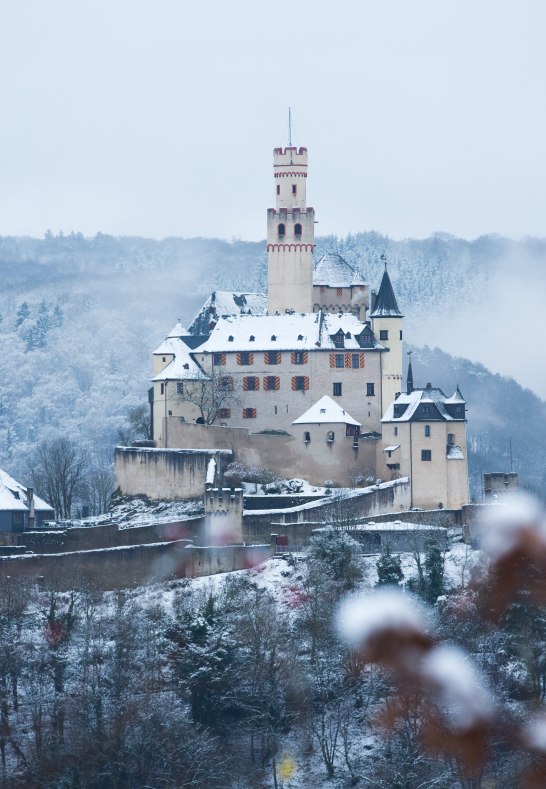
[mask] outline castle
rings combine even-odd
[[[403,320],[386,265],[378,291],[370,295],[362,274],[336,254],[327,253],[313,264],[315,212],[306,202],[308,155],[306,147],[274,148],[273,166],[276,206],[267,210],[268,294],[215,292],[211,296],[186,330],[179,322],[153,354],[153,385],[150,396],[153,441],[161,448],[232,448],[236,457],[273,469],[284,476],[299,476],[321,485],[326,478],[341,486],[409,478],[411,506],[458,508],[468,501],[465,401],[458,389],[450,398],[429,383],[422,389],[414,388],[410,365],[404,394],[402,377],[403,357]]]

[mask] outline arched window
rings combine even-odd
[[[278,237],[279,239],[283,239],[285,235],[285,224],[281,222],[278,226]]]
[[[302,226],[300,223],[296,223],[294,229],[294,231],[296,239],[301,239],[302,233]]]

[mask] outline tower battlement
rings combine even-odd
[[[304,147],[288,146],[285,148],[276,148],[273,150],[274,166],[289,165],[296,162],[299,164],[306,166],[307,164],[307,148]]]

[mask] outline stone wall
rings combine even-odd
[[[77,589],[92,585],[105,591],[133,587],[180,578],[191,578],[252,567],[264,561],[274,553],[271,544],[255,546],[233,546],[214,548],[195,547],[185,539],[171,542],[59,554],[25,555],[14,557],[0,557],[0,577],[23,578],[47,588],[62,590]]]
[[[380,554],[388,548],[392,553],[410,553],[417,552],[422,553],[426,551],[427,543],[432,542],[437,543],[442,550],[447,546],[447,530],[439,527],[413,526],[409,525],[406,529],[406,524],[400,524],[396,527],[385,524],[385,528],[356,529],[348,530],[347,534],[361,544],[363,554]],[[315,530],[314,534],[319,534],[321,530]]]
[[[197,450],[205,450],[211,446],[232,451],[234,459],[249,466],[262,466],[274,470],[283,478],[303,478],[315,485],[323,485],[327,478],[337,486],[350,486],[358,475],[374,476],[376,447],[377,440],[360,438],[358,449],[353,449],[353,438],[344,436],[345,426],[340,426],[343,435],[337,430],[336,440],[330,445],[325,441],[304,443],[303,436],[305,425],[294,426],[294,435],[276,435],[253,433],[244,428],[229,428],[191,424],[171,416],[168,420],[169,447],[191,447]],[[314,403],[305,399],[305,409]]]
[[[403,508],[409,507],[410,493],[408,479],[402,479],[392,483],[386,483],[376,487],[352,491],[349,498],[333,497],[290,508],[265,511],[245,511],[243,519],[243,538],[247,541],[264,541],[271,532],[286,533],[284,527],[289,524],[325,524],[334,523],[340,526],[353,525],[367,517],[376,519],[383,512],[398,512]],[[299,528],[298,533],[305,540],[310,532]]]
[[[490,503],[468,505],[462,508],[463,516],[463,538],[466,543],[470,544],[474,547],[479,547],[480,539],[479,531],[480,529],[480,520],[485,517],[490,516],[499,506],[502,507],[502,502]]]
[[[133,447],[115,447],[115,468],[117,484],[122,494],[128,496],[145,496],[153,500],[180,500],[198,498],[203,496],[208,464],[211,458],[215,459],[217,472],[221,479],[224,468],[232,461],[232,452],[221,447],[217,449],[203,448],[197,447],[190,449],[164,449]],[[195,446],[186,443],[179,446]]]
[[[268,495],[244,495],[244,509],[247,511],[253,510],[276,509],[281,509],[295,507],[314,501],[318,501],[325,498],[323,494],[298,495],[282,494],[272,494]]]
[[[36,553],[57,553],[99,549],[122,546],[145,544],[186,539],[199,543],[205,539],[204,517],[197,517],[178,522],[120,529],[116,523],[51,531],[29,531],[24,534],[21,541],[27,550]]]
[[[364,518],[363,523],[372,520],[377,523],[390,522],[397,520],[422,525],[429,525],[446,528],[461,528],[463,524],[463,510],[467,509],[466,507],[462,510],[448,509],[418,510],[419,511],[405,510],[395,513],[375,515],[375,516]]]

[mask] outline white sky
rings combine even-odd
[[[546,235],[546,111],[544,102],[546,5],[543,0],[309,0],[299,2],[247,0],[2,0],[0,7],[0,234],[42,235],[46,229],[94,233],[265,238],[265,208],[273,202],[271,148],[287,143],[287,106],[293,106],[297,143],[308,146],[310,155],[309,202],[317,209],[318,232],[342,234],[373,229],[396,238],[445,231],[468,238],[495,231],[509,236]]]

